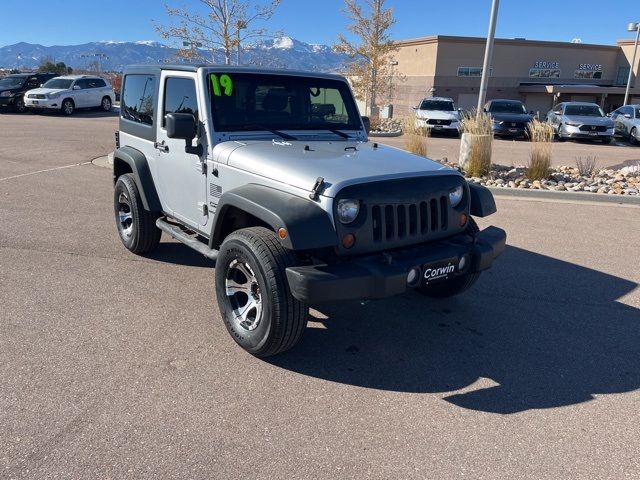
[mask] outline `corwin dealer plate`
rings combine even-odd
[[[447,280],[454,276],[456,268],[455,266],[456,262],[455,258],[423,265],[422,274],[422,284],[427,285]]]

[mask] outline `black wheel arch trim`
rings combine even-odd
[[[281,228],[285,228],[287,232],[286,238],[280,240],[281,244],[286,248],[294,250],[307,250],[328,247],[333,247],[337,245],[337,235],[329,215],[315,202],[280,190],[257,184],[247,184],[224,193],[218,203],[209,241],[210,248],[218,248],[223,241],[222,234],[225,215],[230,208],[234,207],[252,215],[268,225],[276,232]]]
[[[113,177],[114,185],[117,180],[118,174],[118,165],[123,162],[129,166],[134,176],[144,208],[148,211],[161,211],[162,207],[153,180],[146,157],[143,153],[136,149],[128,146],[124,146],[115,150],[114,155]]]
[[[497,212],[497,210],[494,198],[490,190],[483,186],[473,183],[469,183],[470,201],[470,213],[472,216],[485,217]]]

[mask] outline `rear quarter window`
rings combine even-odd
[[[154,75],[129,74],[124,77],[121,105],[121,114],[122,118],[138,123],[149,125],[153,125],[155,113],[155,103],[156,79]]]

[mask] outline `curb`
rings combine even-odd
[[[540,190],[505,188],[487,187],[495,196],[508,197],[531,200],[537,199],[542,200],[564,201],[571,202],[590,202],[610,204],[618,204],[635,205],[640,206],[640,196],[619,195],[605,194],[598,194],[587,192],[564,192]]]

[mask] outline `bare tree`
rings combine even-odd
[[[281,0],[267,0],[263,1],[243,0],[198,0],[204,10],[202,14],[186,7],[175,7],[165,4],[165,8],[169,16],[177,20],[175,24],[167,26],[156,24],[155,28],[164,39],[175,39],[182,42],[183,47],[178,50],[179,57],[191,60],[202,60],[215,62],[215,54],[221,50],[224,54],[225,64],[230,64],[234,48],[237,55],[236,62],[240,64],[240,50],[242,43],[254,38],[267,36],[267,29],[258,25],[272,17]],[[209,52],[211,58],[206,58],[202,53],[203,49]]]
[[[338,38],[338,43],[333,47],[338,51],[346,54],[353,60],[347,67],[347,73],[351,78],[355,94],[358,99],[367,101],[370,106],[371,115],[375,116],[377,112],[376,99],[380,88],[384,88],[380,79],[392,75],[390,57],[398,48],[390,38],[389,28],[395,23],[392,10],[384,8],[385,0],[345,0],[346,14],[352,22],[347,29],[356,36],[356,41],[350,41],[341,33]],[[365,5],[364,9],[361,3]]]

